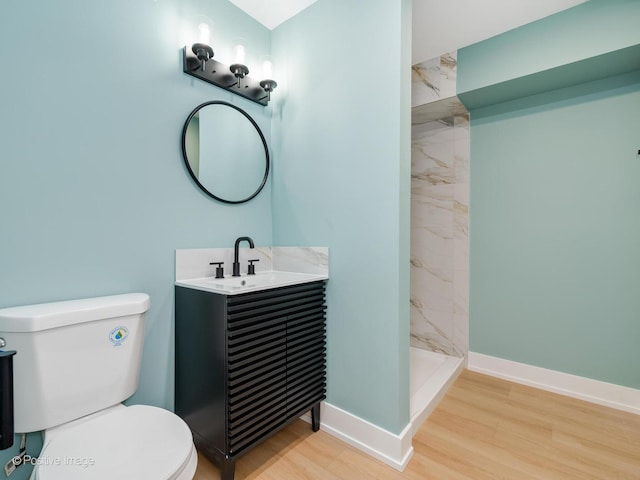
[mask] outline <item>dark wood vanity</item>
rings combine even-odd
[[[320,402],[326,398],[326,321],[325,280],[306,283],[233,295],[220,294],[179,286],[175,286],[175,411],[190,425],[197,448],[220,466],[223,480],[233,480],[236,460],[253,447],[306,412],[311,410],[313,431],[317,431],[320,423]]]

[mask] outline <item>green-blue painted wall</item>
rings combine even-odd
[[[274,243],[281,245],[327,245],[330,250],[330,278],[328,291],[328,402],[394,433],[399,433],[409,422],[408,354],[409,338],[409,232],[410,58],[410,2],[390,0],[371,0],[364,11],[361,3],[338,0],[321,0],[274,30],[272,40],[273,52],[286,76],[282,84],[281,99],[274,107],[273,135],[274,161],[273,193]]]
[[[471,109],[470,292],[470,347],[471,351],[640,389],[640,325],[638,321],[640,276],[640,219],[636,208],[640,203],[640,142],[640,69],[541,93],[534,89],[521,91],[519,98]],[[528,75],[544,67],[555,51],[559,64],[572,59],[565,52],[580,47],[583,60],[599,57],[614,37],[639,42],[637,25],[627,17],[640,6],[640,1],[591,2],[458,52],[458,82],[461,99],[493,84],[507,88],[515,81],[513,64],[530,65]],[[539,48],[520,48],[519,38],[538,39]],[[584,16],[586,11],[601,15],[597,30],[592,21]],[[555,37],[556,28],[564,27],[565,38]],[[614,48],[634,48],[634,44],[618,45]]]
[[[640,0],[592,0],[559,13],[462,49],[458,50],[458,62],[464,72],[456,78],[458,96],[469,110],[523,97],[620,74],[640,69],[640,30],[637,26],[637,21],[640,16]]]
[[[259,244],[330,246],[332,258],[329,297],[329,396],[334,404],[396,433],[408,423],[408,239],[410,7],[409,1],[376,0],[367,5],[366,16],[358,3],[323,0],[272,33],[225,0],[165,0],[90,2],[63,0],[54,3],[10,0],[0,5],[0,60],[5,67],[0,90],[0,265],[0,307],[136,291],[149,292],[153,303],[148,313],[140,387],[130,402],[173,408],[173,292],[175,248],[230,247],[237,236],[249,235]],[[195,106],[207,100],[224,100],[240,106],[257,120],[273,150],[273,173],[263,193],[248,204],[232,206],[217,203],[195,188],[182,162],[179,137],[186,117]],[[212,43],[218,59],[229,64],[233,40],[242,35],[247,43],[250,65],[269,52],[272,38],[278,46],[272,54],[281,85],[274,95],[274,107],[263,108],[182,73],[181,47],[193,40],[193,27],[204,19],[212,24]],[[384,56],[388,67],[377,82],[356,84],[350,77],[355,70],[375,72]],[[29,453],[37,456],[42,442],[38,434],[29,436]],[[16,446],[0,454],[0,465],[17,453]],[[30,469],[21,467],[11,478],[26,479]]]
[[[139,390],[130,402],[173,408],[173,306],[174,252],[175,248],[230,247],[237,236],[250,235],[260,246],[272,243],[271,186],[269,181],[263,193],[248,204],[232,206],[217,203],[196,189],[183,164],[179,141],[183,125],[192,108],[206,100],[226,100],[250,112],[270,139],[270,110],[183,74],[181,50],[201,13],[213,20],[213,41],[217,56],[231,49],[231,42],[240,32],[248,41],[248,51],[257,56],[270,50],[270,31],[225,0],[138,1],[110,0],[105,2],[10,0],[0,2],[0,62],[3,66],[0,93],[0,307],[138,291],[151,295],[151,308],[147,316],[144,354]],[[38,455],[39,435],[29,436],[29,454]],[[0,453],[1,465],[17,452],[17,447]],[[28,468],[20,468],[11,478],[17,480],[28,477]]]
[[[640,31],[637,27],[637,21],[640,16],[640,0],[591,0],[574,7],[459,50],[457,59],[467,72],[473,71],[473,75],[467,74],[457,77],[457,92],[465,92],[502,83],[508,81],[571,64],[636,45],[640,42]]]

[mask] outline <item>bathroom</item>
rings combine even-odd
[[[231,247],[237,237],[249,234],[258,245],[330,247],[328,387],[333,405],[394,435],[401,435],[409,420],[410,258],[410,68],[407,3],[374,0],[379,8],[368,8],[366,17],[356,2],[321,0],[272,33],[227,1],[55,2],[24,1],[2,8],[0,57],[6,66],[0,87],[2,172],[0,179],[2,273],[0,277],[0,307],[138,291],[150,294],[140,386],[130,402],[173,408],[173,286],[176,248]],[[263,192],[249,203],[231,206],[216,203],[196,189],[184,170],[180,149],[180,130],[193,107],[214,98],[245,107],[269,139],[273,157],[272,173]],[[483,323],[469,323],[473,351],[631,386],[628,376],[616,378],[609,373],[638,363],[637,355],[624,338],[637,338],[637,326],[624,323],[622,313],[638,309],[630,298],[606,321],[610,342],[595,344],[599,324],[589,315],[589,337],[574,335],[580,325],[545,324],[547,335],[537,330],[535,340],[552,342],[543,361],[528,349],[519,355],[519,335],[529,335],[533,315],[511,325],[504,316],[491,320],[486,313],[497,296],[472,273],[471,305],[481,309]],[[185,33],[204,9],[212,20],[217,53],[222,57],[240,31],[247,39],[249,56],[270,52],[283,74],[269,108],[254,105],[182,74],[181,54]],[[490,270],[496,251],[475,266],[494,275],[510,272],[503,258],[498,272]],[[604,358],[601,366],[582,367],[590,362],[583,350]],[[631,264],[638,258],[631,243],[620,246]],[[568,318],[572,307],[560,298],[555,303]],[[599,199],[616,189],[614,185],[599,185]],[[38,435],[30,435],[29,450],[37,454]],[[495,235],[507,235],[506,225],[495,223]],[[633,217],[622,209],[634,203],[619,203],[620,217]],[[514,256],[520,245],[509,243],[503,246]],[[16,453],[15,447],[0,456],[3,463]],[[637,277],[626,275],[621,284],[637,283]],[[553,181],[572,182],[567,171]],[[545,223],[530,224],[537,236]],[[525,213],[538,221],[532,204]],[[395,68],[378,69],[381,60]],[[574,224],[572,232],[579,233],[584,224]],[[570,264],[562,272],[570,282]],[[600,205],[598,220],[608,212]],[[514,289],[504,277],[502,287]],[[470,232],[474,235],[473,205]],[[550,180],[539,173],[536,181]],[[488,237],[479,247],[488,248]]]

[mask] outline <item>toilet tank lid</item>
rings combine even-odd
[[[13,307],[0,309],[0,332],[32,332],[51,329],[63,326],[88,322],[105,318],[112,318],[143,313],[147,311],[150,305],[150,299],[148,295],[143,293],[131,293],[125,294],[90,298],[32,305]]]

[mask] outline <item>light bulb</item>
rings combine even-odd
[[[272,77],[272,62],[269,60],[265,60],[262,65],[263,71],[263,77],[267,79],[271,79]]]
[[[241,44],[239,44],[235,46],[235,62],[233,63],[239,64],[243,64],[244,66],[245,60],[245,47]]]
[[[260,81],[259,84],[268,95],[259,100],[263,100],[266,98],[268,103],[271,99],[271,93],[277,86],[277,82],[271,78],[274,76],[272,70],[273,66],[270,60],[270,56],[267,55],[262,58],[262,77],[264,79]]]
[[[200,43],[207,45],[209,45],[210,37],[210,30],[209,26],[205,23],[201,23],[198,25],[199,35],[199,39]]]

